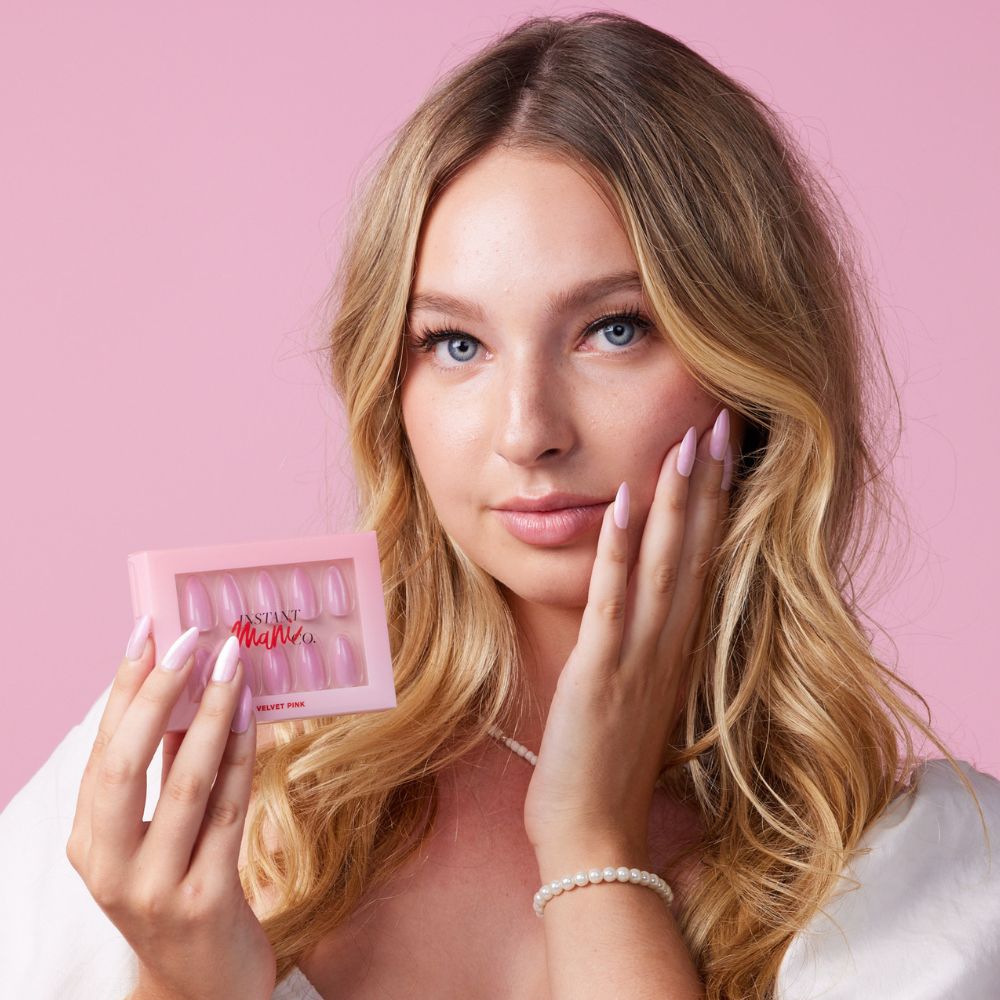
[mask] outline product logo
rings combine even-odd
[[[315,642],[314,634],[306,631],[301,624],[293,631],[298,618],[299,608],[277,612],[257,612],[244,614],[231,626],[230,633],[238,637],[240,645],[249,648],[261,646],[272,649],[281,644],[310,644]],[[261,631],[257,630],[259,625],[266,626]]]

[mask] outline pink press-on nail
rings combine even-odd
[[[303,643],[297,647],[295,656],[296,660],[296,690],[312,691],[325,689],[328,685],[324,663],[316,643]]]
[[[245,682],[240,697],[231,726],[231,731],[235,733],[244,733],[248,727],[250,719],[254,709],[251,689]]]
[[[289,589],[292,607],[298,609],[298,619],[307,620],[315,619],[319,615],[320,609],[316,593],[308,573],[301,567],[295,567],[291,573]]]
[[[199,639],[199,631],[197,626],[193,626],[176,639],[161,659],[160,663],[161,669],[174,670],[181,668],[191,655]]]
[[[686,477],[690,476],[694,465],[697,442],[696,428],[692,425],[686,433],[682,441],[677,457],[677,470],[680,475]]]
[[[266,570],[260,570],[256,577],[256,588],[257,610],[263,611],[279,612],[282,607],[282,601],[276,583]]]
[[[720,487],[723,491],[728,491],[732,484],[732,478],[734,459],[733,448],[731,443],[727,443],[723,469],[723,476]]]
[[[200,631],[205,632],[209,631],[215,627],[216,622],[214,609],[208,592],[202,580],[197,576],[189,576],[183,585],[180,603],[181,622],[186,627],[196,626]]]
[[[135,661],[140,658],[145,647],[146,640],[149,636],[151,621],[151,615],[145,614],[137,618],[127,643],[125,655],[129,660]]]
[[[239,583],[231,573],[225,573],[222,578],[219,590],[219,601],[223,624],[227,629],[231,629],[233,625],[241,620],[246,611],[246,604]]]
[[[723,460],[729,436],[730,425],[728,409],[724,407],[717,416],[710,439],[709,449],[711,457],[717,461]]]
[[[333,672],[335,685],[339,687],[357,686],[361,681],[356,657],[348,637],[344,634],[340,634],[335,637],[333,655]]]
[[[614,509],[613,514],[616,525],[621,529],[627,528],[629,513],[629,504],[630,500],[627,482],[622,482],[617,493],[614,503]]]
[[[212,681],[224,683],[230,681],[235,676],[239,657],[239,640],[235,635],[231,635],[224,642],[217,656],[212,674]]]
[[[261,662],[262,684],[266,694],[279,694],[289,692],[292,688],[291,672],[287,657],[283,649],[279,645],[271,649],[262,649],[261,654]]]
[[[327,609],[333,616],[345,616],[350,614],[352,609],[351,595],[340,569],[336,564],[330,564],[324,574],[324,593]]]
[[[210,675],[211,655],[209,650],[203,646],[199,646],[195,651],[195,659],[193,668],[188,681],[188,690],[191,701],[200,702]]]

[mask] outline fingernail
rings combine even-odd
[[[241,733],[245,732],[249,725],[250,717],[254,707],[251,692],[249,686],[244,683],[240,698],[231,727],[231,731],[235,733]]]
[[[127,643],[125,655],[130,661],[137,661],[141,656],[145,647],[145,643],[150,631],[151,615],[145,614],[137,618]]]
[[[298,609],[297,619],[310,621],[319,615],[319,606],[315,590],[308,574],[300,567],[294,567],[291,576],[289,590],[292,606]]]
[[[619,529],[626,529],[628,522],[630,497],[627,482],[622,482],[616,496],[614,506],[614,519],[616,524]]]
[[[327,609],[332,615],[340,617],[350,614],[352,607],[351,596],[343,576],[338,566],[332,563],[326,570],[324,576],[323,586]]]
[[[230,635],[223,644],[216,660],[212,675],[212,680],[218,682],[228,682],[235,676],[237,663],[239,658],[239,641],[236,635]]]
[[[258,610],[273,611],[280,611],[284,606],[277,585],[269,573],[265,570],[260,570],[256,577],[256,590]]]
[[[168,670],[175,670],[182,667],[194,650],[200,635],[198,627],[193,626],[176,639],[164,655],[160,663],[161,668]]]
[[[189,576],[183,585],[180,606],[181,623],[186,627],[197,626],[200,631],[211,631],[215,626],[215,612],[207,588],[201,579],[196,576]]]
[[[335,687],[347,687],[360,685],[361,681],[357,661],[348,637],[344,634],[340,634],[335,638],[333,658],[333,670]]]
[[[725,449],[729,436],[729,414],[727,408],[722,408],[715,422],[710,440],[709,450],[712,458],[718,461],[724,459]]]
[[[732,484],[733,456],[733,449],[731,443],[727,443],[723,469],[723,476],[720,488],[724,491],[728,491]]]
[[[269,649],[264,649],[261,655],[263,663],[262,668],[263,687],[267,694],[277,694],[288,693],[292,688],[291,672],[287,656],[280,646]]]
[[[696,428],[691,426],[686,433],[682,441],[677,458],[677,470],[679,474],[685,477],[690,476],[694,464],[696,451],[697,439]]]
[[[193,702],[199,702],[203,696],[205,688],[210,677],[211,664],[210,657],[210,651],[203,646],[199,646],[195,651],[194,665],[189,676],[188,685],[189,696]]]
[[[297,679],[296,690],[309,691],[321,690],[327,687],[326,672],[322,657],[315,643],[305,643],[298,647],[296,675]]]
[[[231,573],[226,573],[222,578],[220,590],[220,603],[223,619],[223,625],[230,630],[236,623],[240,622],[246,611],[246,605],[239,583]]]

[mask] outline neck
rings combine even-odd
[[[552,699],[561,673],[578,639],[584,608],[561,606],[528,602],[504,587],[506,597],[517,628],[526,694],[524,711],[517,716],[505,718],[499,726],[503,733],[536,752],[540,745]]]

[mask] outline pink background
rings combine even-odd
[[[575,13],[587,7],[457,3],[336,5],[331,3],[139,5],[121,3],[6,4],[0,46],[4,139],[0,168],[0,284],[4,353],[2,393],[5,460],[2,597],[6,620],[0,760],[0,808],[30,776],[113,677],[132,623],[125,557],[131,550],[322,533],[349,525],[350,483],[339,408],[318,367],[319,301],[331,273],[341,219],[356,177],[442,71],[530,13]],[[997,449],[992,409],[1000,353],[996,330],[998,195],[996,13],[985,0],[952,5],[847,2],[832,6],[775,0],[749,4],[628,2],[618,8],[676,35],[784,111],[841,194],[868,247],[885,317],[885,335],[902,389],[907,429],[897,467],[914,535],[903,582],[871,612],[896,640],[903,676],[925,694],[942,735],[979,768],[1000,776],[995,568],[1000,552],[995,520]]]

